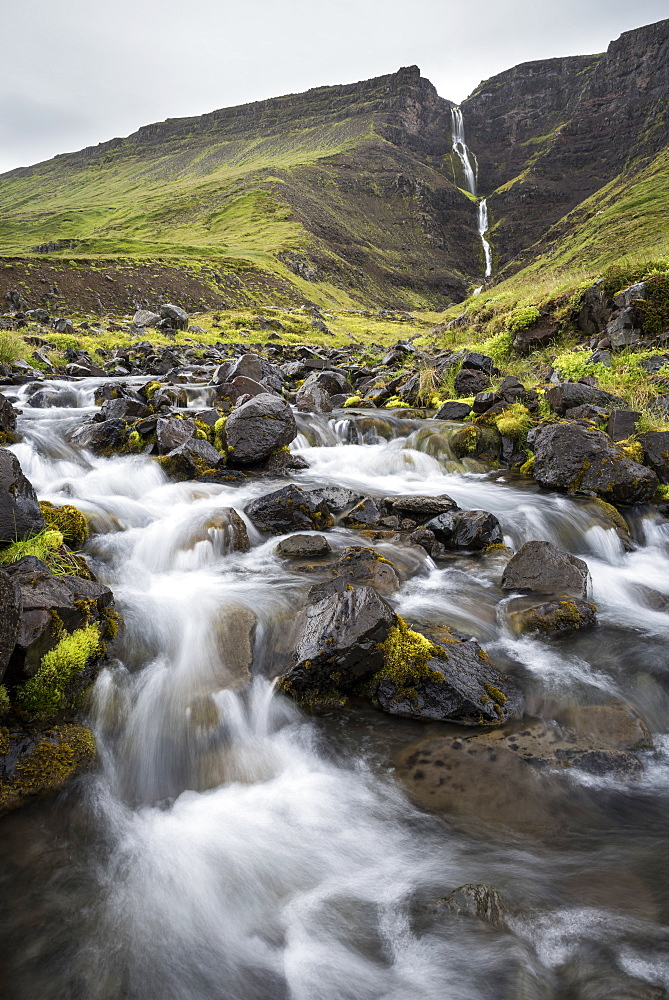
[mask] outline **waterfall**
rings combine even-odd
[[[452,151],[459,159],[463,172],[466,190],[475,197],[477,193],[477,181],[478,165],[475,157],[470,151],[466,143],[463,116],[460,107],[453,107],[451,111],[452,125]],[[477,208],[477,228],[484,254],[485,265],[484,278],[489,278],[492,274],[492,248],[486,237],[489,227],[487,204],[486,199],[480,199]],[[474,294],[479,294],[482,288],[477,288]]]

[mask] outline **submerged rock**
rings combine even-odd
[[[529,603],[527,598],[512,599],[505,607],[506,616],[511,630],[515,635],[535,633],[546,636],[594,626],[597,622],[596,616],[597,606],[582,600],[564,595],[563,598],[541,603]]]
[[[590,575],[586,562],[564,551],[547,541],[531,541],[522,546],[507,564],[504,570],[501,583],[502,588],[506,590],[525,590],[543,594],[569,594],[581,599],[586,599],[590,586]]]
[[[484,884],[466,884],[455,889],[447,896],[432,902],[429,906],[430,912],[435,916],[450,914],[478,919],[497,927],[505,927],[507,910],[501,895],[494,887]]]
[[[96,758],[96,749],[93,734],[89,728],[83,725],[61,724],[44,731],[35,731],[13,728],[0,728],[0,816],[36,797],[45,795],[62,789],[77,772],[92,765]]]
[[[295,534],[279,542],[276,551],[278,555],[287,558],[308,558],[326,555],[332,551],[330,543],[323,535],[315,534]]]
[[[532,443],[535,456],[532,475],[542,485],[571,492],[582,491],[594,493],[613,504],[633,504],[648,501],[658,485],[658,478],[653,471],[634,461],[603,432],[577,423],[559,423],[538,429]]]

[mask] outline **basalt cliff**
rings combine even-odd
[[[444,309],[480,284],[486,270],[475,205],[453,147],[453,106],[413,67],[360,83],[326,88],[146,126],[132,135],[0,176],[1,296],[14,295],[13,305],[54,307],[62,298],[84,310],[124,309],[176,297],[188,307],[275,303]],[[619,252],[656,250],[669,194],[669,24],[668,20],[622,34],[603,54],[525,63],[483,82],[461,107],[467,144],[476,175],[476,195],[487,199],[494,278],[514,273],[542,255],[565,253],[575,267],[605,241]]]

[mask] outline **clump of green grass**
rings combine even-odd
[[[11,365],[15,363],[23,357],[25,353],[25,344],[22,338],[12,331],[4,330],[0,330],[0,364],[5,365]]]
[[[27,556],[34,556],[44,563],[55,576],[80,575],[81,568],[77,558],[63,548],[64,537],[62,532],[53,528],[47,528],[30,538],[20,541],[14,541],[0,551],[0,565],[7,565],[15,563]]]

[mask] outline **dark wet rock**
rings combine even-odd
[[[382,667],[384,660],[382,645],[386,640],[395,621],[395,615],[387,603],[369,586],[331,594],[302,610],[296,621],[297,640],[293,668],[279,679],[279,688],[285,692],[304,700],[316,700],[349,688],[357,681]]]
[[[294,485],[290,485],[264,496],[247,505],[245,512],[258,530],[268,534],[285,534],[290,532],[328,528],[333,525],[333,518],[325,502],[316,498],[313,494]]]
[[[474,737],[479,742],[487,744],[499,752],[507,751],[532,766],[538,768],[578,768],[592,774],[601,775],[612,773],[620,775],[636,775],[642,770],[640,759],[631,752],[616,749],[602,745],[588,735],[563,727],[552,721],[540,720],[522,727]]]
[[[9,574],[0,569],[0,685],[15,646],[20,627],[23,607],[20,586]]]
[[[355,505],[359,503],[364,499],[363,495],[344,487],[330,486],[332,487],[324,487],[309,491],[316,502],[324,501],[330,511],[334,514],[339,514]]]
[[[498,927],[506,927],[507,910],[501,895],[495,888],[485,884],[466,884],[455,889],[447,896],[432,902],[429,906],[431,913],[436,917],[452,914],[477,919]]]
[[[438,496],[418,495],[405,495],[385,498],[382,505],[384,514],[397,514],[402,520],[409,519],[419,525],[438,515],[449,513],[459,509],[454,500],[448,496],[443,494]]]
[[[45,526],[43,515],[39,507],[36,494],[31,484],[23,474],[19,461],[13,453],[5,449],[0,449],[0,547],[4,544],[30,537],[42,530]]]
[[[409,535],[409,540],[415,545],[419,546],[425,550],[429,556],[432,554],[438,544],[434,533],[428,529],[424,528],[418,528]]]
[[[156,435],[159,453],[165,455],[189,441],[195,437],[196,429],[195,421],[190,418],[182,419],[170,417],[158,417],[156,425]]]
[[[105,611],[113,606],[113,595],[109,588],[95,581],[73,576],[55,577],[46,565],[34,556],[27,556],[19,561],[6,567],[5,572],[20,591],[23,610],[15,648],[7,671],[13,682],[33,676],[38,669],[43,655],[58,643],[58,622],[69,633],[88,625],[98,623],[107,629]]]
[[[551,344],[559,335],[559,327],[557,322],[549,316],[542,316],[535,325],[520,331],[514,336],[513,348],[521,354],[528,354]]]
[[[125,440],[126,424],[124,420],[113,418],[100,422],[87,422],[78,427],[70,436],[71,443],[83,448],[87,448],[100,455],[108,455],[120,450]]]
[[[644,464],[648,465],[655,473],[661,483],[665,484],[669,483],[669,431],[652,431],[638,435],[638,439],[644,450]]]
[[[597,624],[597,606],[577,598],[565,595],[560,599],[555,599],[547,602],[537,603],[525,598],[511,599],[504,608],[511,631],[516,635],[537,633],[546,636],[593,626]]]
[[[480,550],[494,544],[499,544],[503,542],[503,533],[498,519],[491,513],[479,510],[471,511],[456,511],[439,515],[426,522],[425,528],[433,532],[439,542],[450,549]]]
[[[486,391],[477,393],[472,404],[472,409],[475,414],[479,415],[489,411],[496,404],[503,402],[503,398],[499,392]]]
[[[227,444],[231,450],[231,460],[236,464],[253,464],[268,458],[273,451],[289,444],[295,438],[297,431],[295,420],[290,407],[282,398],[268,394],[261,394],[241,405],[231,413],[226,422],[225,432]]]
[[[346,527],[353,528],[369,528],[379,525],[382,515],[375,500],[371,498],[366,498],[356,505],[341,519],[341,523]]]
[[[492,358],[477,352],[465,351],[462,357],[462,368],[483,372],[489,375],[495,375],[499,373]]]
[[[564,415],[569,409],[586,404],[599,406],[609,411],[616,407],[626,408],[626,400],[612,394],[582,383],[563,382],[548,389],[545,395],[546,400],[554,411],[560,415]]]
[[[178,481],[194,481],[214,471],[223,469],[226,463],[225,457],[206,441],[196,438],[191,438],[159,459],[162,468],[169,477]]]
[[[344,551],[333,568],[334,575],[348,584],[365,587],[371,586],[384,595],[393,593],[399,589],[400,581],[396,570],[392,563],[371,547],[349,547]]]
[[[471,412],[471,404],[461,402],[454,400],[449,400],[442,404],[438,412],[434,414],[434,419],[453,420],[462,420],[467,418]]]
[[[637,422],[642,415],[639,411],[620,409],[616,409],[612,411],[606,428],[608,435],[616,442],[622,441],[630,437],[635,431]]]
[[[306,382],[298,391],[295,398],[295,403],[296,407],[300,412],[321,413],[329,413],[333,410],[330,395],[326,389],[322,386],[317,384],[306,385]]]
[[[584,561],[560,549],[548,541],[531,541],[522,546],[507,564],[504,570],[501,583],[502,588],[506,590],[525,590],[543,594],[569,594],[583,600],[587,597],[590,584],[590,577],[587,565]]]
[[[42,388],[31,394],[26,404],[32,408],[46,408],[53,407],[78,408],[78,397],[74,391],[66,389],[56,389],[50,388]]]
[[[633,460],[615,443],[604,432],[575,423],[558,423],[541,428],[532,441],[535,459],[532,471],[534,478],[544,486],[570,491],[582,491],[594,493],[613,504],[632,504],[647,501],[654,493],[658,483],[657,474]]]
[[[43,731],[15,728],[0,730],[0,816],[38,797],[61,790],[79,771],[92,765],[96,758],[96,749],[93,734],[87,726],[63,723]]]
[[[10,439],[16,430],[17,413],[11,403],[4,395],[0,393],[0,441]]]
[[[570,420],[588,420],[597,424],[604,424],[608,421],[611,410],[600,406],[596,406],[592,404],[584,404],[568,409],[565,414],[565,417]]]
[[[104,419],[119,419],[129,422],[141,418],[148,417],[150,412],[148,406],[141,402],[126,398],[117,398],[103,401],[101,408],[101,413]]]
[[[325,536],[317,534],[295,534],[279,542],[276,549],[277,554],[285,558],[313,558],[329,554],[332,550],[330,543]]]
[[[227,378],[227,382],[233,382],[238,376],[251,379],[255,382],[262,383],[269,389],[279,393],[282,388],[284,379],[281,369],[255,354],[248,353],[237,359],[231,366]]]
[[[302,470],[309,468],[309,464],[307,460],[301,456],[292,453],[286,450],[280,450],[273,453],[262,463],[254,467],[254,471],[261,472],[266,475],[275,476],[283,476],[290,475],[291,472]]]
[[[485,372],[472,370],[467,368],[462,368],[455,377],[454,384],[454,391],[457,396],[473,396],[489,388],[490,384],[490,378]]]
[[[371,696],[383,711],[403,717],[455,722],[467,726],[495,726],[501,724],[519,712],[523,697],[514,681],[499,671],[479,644],[472,639],[464,641],[453,636],[446,642],[437,642],[407,628],[403,623],[398,623],[385,645],[385,660],[383,669],[376,674],[370,683]]]

